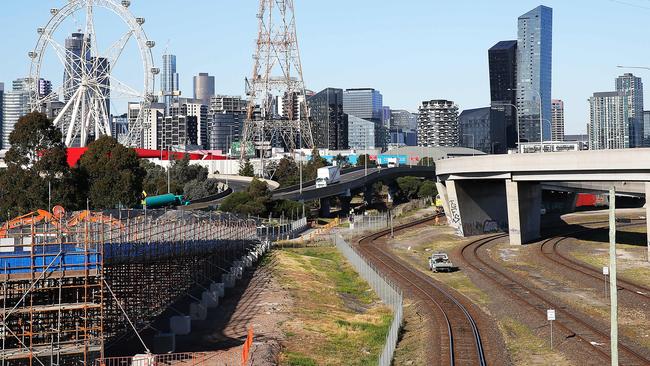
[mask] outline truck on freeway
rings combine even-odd
[[[399,167],[399,159],[397,158],[388,158],[387,161],[387,167],[390,168]]]
[[[340,180],[340,166],[326,166],[328,167],[319,168],[317,171],[316,188],[322,188],[332,184],[338,183]]]

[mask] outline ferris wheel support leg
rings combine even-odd
[[[72,115],[68,128],[66,136],[66,143],[65,141],[66,146],[70,146],[72,141],[72,136],[74,129],[79,108],[79,106],[83,97],[83,93],[85,92],[85,87],[80,87],[75,94],[77,94],[76,97]]]

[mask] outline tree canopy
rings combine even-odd
[[[109,208],[116,207],[120,204],[130,207],[137,205],[141,201],[143,186],[143,180],[146,174],[145,170],[141,167],[137,156],[134,150],[125,147],[117,142],[113,137],[103,136],[88,145],[88,149],[79,162],[79,167],[88,180],[88,196],[90,200],[90,205],[94,208]]]

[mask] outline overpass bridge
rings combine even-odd
[[[622,150],[610,150],[500,155],[456,158],[437,162],[438,181],[437,186],[445,207],[449,222],[460,236],[477,235],[496,230],[509,232],[511,244],[520,244],[538,239],[540,235],[541,203],[541,191],[543,187],[562,190],[603,192],[613,185],[622,193],[641,197],[646,196],[650,190],[650,149],[626,149]]]
[[[368,201],[370,200],[371,188],[374,183],[380,181],[394,181],[397,177],[412,176],[434,179],[435,175],[435,166],[401,166],[392,168],[382,168],[376,167],[365,169],[363,167],[350,170],[342,173],[340,182],[316,189],[315,182],[307,182],[307,185],[303,185],[302,190],[297,185],[274,191],[272,197],[278,200],[284,199],[288,200],[301,201],[320,200],[321,212],[321,216],[328,216],[330,208],[330,198],[338,196],[343,204],[342,211],[349,211],[349,205],[353,192],[365,192]]]

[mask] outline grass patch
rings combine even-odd
[[[367,283],[361,279],[335,248],[321,247],[317,248],[284,249],[274,251],[272,255],[276,261],[275,274],[294,300],[294,305],[290,311],[289,320],[281,324],[286,337],[280,359],[280,365],[372,365],[376,363],[381,352],[393,318],[391,311],[381,303]]]
[[[506,343],[507,348],[515,365],[529,366],[530,365],[571,365],[561,354],[550,349],[549,340],[539,338],[525,325],[511,318],[506,318],[499,321],[499,327]]]

